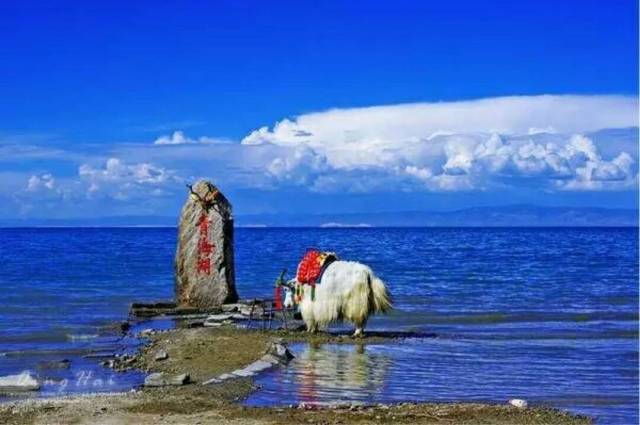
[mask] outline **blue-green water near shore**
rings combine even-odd
[[[244,298],[271,296],[274,280],[283,266],[292,271],[307,246],[336,251],[343,258],[368,263],[386,282],[395,299],[396,310],[388,316],[373,319],[369,329],[411,330],[435,334],[429,338],[403,340],[393,344],[355,345],[291,346],[297,356],[290,367],[269,372],[257,379],[262,388],[245,401],[255,406],[310,402],[477,401],[503,403],[509,398],[524,398],[532,402],[595,416],[599,423],[638,423],[638,230],[634,228],[492,228],[480,229],[446,228],[275,229],[236,229],[236,270],[239,294]],[[107,325],[126,318],[129,302],[171,298],[173,291],[172,265],[176,234],[174,228],[68,229],[0,229],[0,289],[0,376],[30,370],[47,380],[40,394],[123,390],[139,384],[144,377],[138,373],[114,374],[84,355],[134,349],[139,342],[109,329]],[[45,360],[71,359],[70,369],[51,370],[42,366]]]

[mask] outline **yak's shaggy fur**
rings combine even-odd
[[[314,300],[312,300],[310,285],[302,285],[303,291],[303,297],[298,307],[309,332],[315,332],[320,328],[324,328],[331,322],[346,320],[353,323],[356,327],[354,336],[362,335],[364,326],[371,314],[388,312],[392,307],[390,296],[382,280],[375,276],[372,270],[367,266],[357,262],[347,261],[335,261],[327,267],[316,287]],[[291,307],[293,302],[291,291],[286,290],[285,306]]]

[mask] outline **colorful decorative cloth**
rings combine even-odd
[[[328,265],[337,259],[335,253],[321,251],[313,249],[309,249],[305,254],[298,266],[296,278],[298,283],[296,289],[296,301],[298,302],[302,300],[303,291],[301,286],[306,284],[311,286],[311,299],[314,300],[315,296],[315,285],[321,278],[324,271]]]

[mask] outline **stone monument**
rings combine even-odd
[[[176,302],[179,307],[192,307],[206,309],[237,301],[238,297],[235,286],[232,207],[224,195],[210,182],[202,180],[192,186],[188,186],[190,192],[189,197],[182,209],[178,229],[178,240],[175,259],[175,282]]]

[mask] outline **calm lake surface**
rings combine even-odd
[[[481,401],[503,403],[510,398],[524,398],[536,405],[548,405],[596,417],[599,423],[638,423],[638,229],[501,229],[366,228],[360,229],[236,229],[236,270],[238,291],[243,298],[271,296],[275,279],[284,266],[292,272],[308,246],[336,251],[340,257],[368,263],[385,281],[394,297],[396,309],[390,316],[374,318],[367,329],[410,330],[436,334],[432,338],[408,339],[393,344],[359,345],[320,345],[296,344],[291,347],[297,356],[290,367],[268,372],[257,379],[262,388],[245,401],[252,405],[279,405],[303,402]],[[173,293],[172,264],[177,232],[174,228],[73,229],[0,229],[0,289],[0,376],[30,370],[47,381],[40,395],[74,392],[125,390],[141,383],[144,377],[138,373],[114,373],[98,365],[98,360],[82,356],[134,349],[140,343],[134,338],[120,336],[107,325],[126,319],[129,302],[172,298]],[[48,369],[42,362],[67,358],[72,361],[69,369]]]

